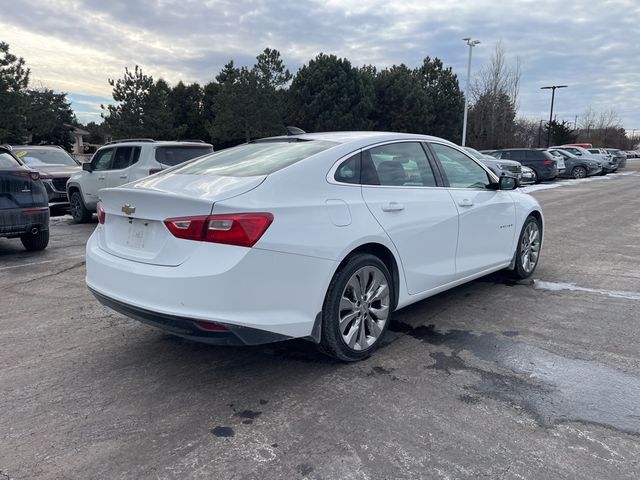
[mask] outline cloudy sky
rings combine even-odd
[[[253,0],[0,0],[0,40],[9,43],[13,53],[25,58],[32,72],[32,82],[68,93],[80,121],[100,120],[100,104],[111,101],[107,79],[121,77],[125,67],[140,64],[144,72],[171,82],[208,82],[232,58],[238,65],[252,65],[256,55],[266,47],[278,49],[292,73],[321,51],[346,57],[355,65],[372,64],[382,68],[400,62],[415,68],[425,56],[438,57],[455,70],[464,89],[468,49],[461,38],[470,36],[483,42],[474,49],[472,69],[477,72],[501,41],[510,60],[520,59],[522,70],[520,115],[534,119],[549,118],[550,91],[539,90],[543,85],[566,84],[570,87],[557,92],[555,108],[558,120],[572,121],[589,107],[599,111],[614,108],[627,129],[640,129],[640,0],[591,1],[559,0]]]

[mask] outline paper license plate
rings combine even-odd
[[[137,221],[133,220],[129,226],[129,231],[128,236],[127,245],[132,248],[140,249],[144,248],[145,244],[145,238],[146,226],[144,222]]]

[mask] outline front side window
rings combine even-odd
[[[362,184],[367,185],[400,186],[426,186],[435,187],[436,183],[434,175],[424,150],[419,142],[401,142],[384,145],[367,150],[362,153]]]
[[[92,161],[93,171],[100,171],[109,170],[111,166],[114,149],[105,149],[107,150],[102,150],[96,153]]]
[[[192,161],[171,171],[174,174],[194,174],[242,177],[268,175],[323,151],[335,145],[334,142],[314,140],[299,142],[271,142],[246,144],[220,151]]]
[[[437,156],[443,168],[449,182],[450,187],[457,188],[487,188],[490,184],[489,176],[485,170],[473,160],[466,155],[451,147],[441,144],[433,143],[431,145]]]

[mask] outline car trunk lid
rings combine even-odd
[[[202,243],[196,241],[180,239],[173,236],[163,222],[169,218],[210,215],[215,202],[220,201],[239,195],[255,188],[263,181],[265,177],[230,177],[203,175],[176,174],[169,173],[154,175],[122,187],[101,190],[99,194],[106,217],[105,224],[99,228],[99,244],[102,249],[114,255],[134,261],[158,265],[176,266],[186,261]]]

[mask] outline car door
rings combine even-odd
[[[99,190],[107,186],[107,174],[111,167],[115,148],[106,148],[98,151],[91,160],[92,171],[84,175],[82,179],[81,186],[85,201],[89,205],[97,203],[99,199],[98,194]]]
[[[129,182],[130,180],[131,165],[135,163],[140,153],[140,147],[128,146],[120,146],[115,149],[113,161],[111,167],[107,173],[106,171],[106,187],[117,187]]]
[[[363,150],[361,158],[361,169],[362,195],[368,208],[394,244],[400,256],[409,294],[416,294],[433,289],[453,281],[455,274],[455,254],[458,231],[457,210],[446,188],[439,186],[423,145],[419,142],[394,142]]]
[[[448,145],[431,142],[430,147],[437,158],[448,186],[448,190],[458,210],[459,233],[457,242],[456,265],[456,277],[460,279],[510,262],[513,256],[513,244],[516,231],[516,219],[515,204],[509,192],[490,189],[491,180],[486,170],[464,153]]]

